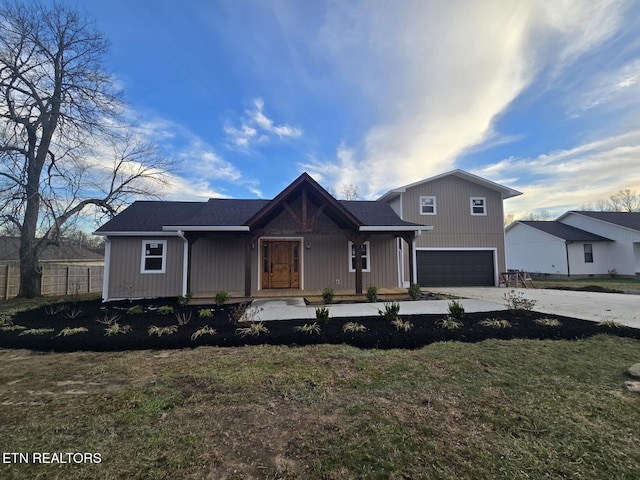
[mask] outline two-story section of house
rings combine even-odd
[[[505,271],[505,242],[503,200],[520,195],[521,192],[458,169],[389,191],[378,199],[388,203],[403,220],[433,226],[433,230],[427,234],[415,237],[415,248],[410,250],[404,242],[399,242],[402,284],[407,285],[412,282],[425,286],[499,286],[500,272]]]

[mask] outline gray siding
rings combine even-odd
[[[244,291],[244,251],[245,239],[239,235],[221,233],[199,239],[193,244],[191,252],[191,281],[190,288],[192,293],[196,294],[200,292],[237,291]]]
[[[416,248],[496,248],[498,253],[498,269],[503,272],[505,268],[504,228],[503,223],[503,202],[501,193],[451,175],[407,189],[402,195],[403,220],[433,226],[433,231],[424,233],[416,239]],[[420,200],[420,196],[436,196],[436,215],[420,215]],[[486,216],[471,216],[470,197],[486,197]]]
[[[158,237],[147,236],[143,237],[111,237],[110,256],[108,287],[108,299],[174,296],[182,295],[183,263],[183,252],[184,244],[182,240],[176,237]],[[166,241],[167,245],[165,273],[141,273],[142,240]]]

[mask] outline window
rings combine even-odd
[[[370,258],[369,254],[370,250],[370,243],[371,242],[367,241],[362,244],[361,250],[362,268],[362,272],[370,272]],[[355,264],[356,256],[355,245],[351,242],[349,242],[349,272],[356,272],[356,262]]]
[[[471,197],[470,199],[471,211],[471,215],[478,215],[482,216],[486,215],[486,197]]]
[[[145,240],[142,243],[142,250],[141,273],[165,273],[166,261],[166,240],[153,241]]]
[[[436,215],[436,196],[420,196],[420,215]]]
[[[584,259],[585,263],[593,263],[593,251],[592,244],[584,244]]]

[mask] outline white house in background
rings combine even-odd
[[[535,274],[565,277],[606,276],[613,271],[622,276],[640,276],[640,212],[609,212],[569,211],[554,221],[517,221],[507,227],[505,236],[507,268],[526,271]]]

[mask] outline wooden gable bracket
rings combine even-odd
[[[282,204],[285,210],[286,210],[290,217],[295,223],[297,225],[301,228],[304,229],[304,220],[302,221],[300,220],[293,210],[289,205],[289,204],[283,201]],[[304,217],[304,210],[303,212],[303,219]]]

